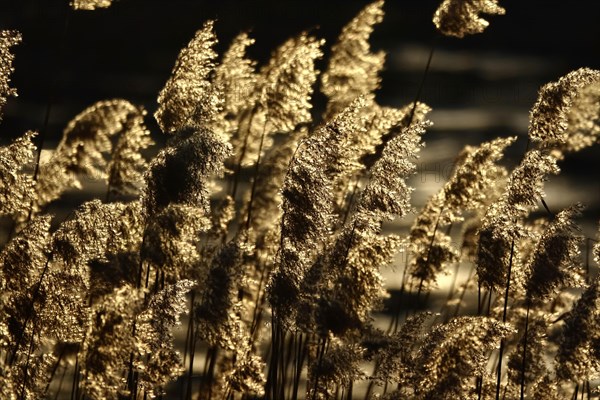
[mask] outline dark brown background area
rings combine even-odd
[[[100,99],[122,97],[154,109],[156,95],[166,80],[180,48],[184,46],[206,19],[217,19],[216,30],[220,40],[220,51],[239,31],[250,30],[257,43],[250,52],[260,61],[266,60],[271,50],[287,38],[305,29],[311,30],[331,44],[344,24],[369,2],[345,0],[309,1],[256,0],[252,1],[150,0],[116,0],[110,8],[92,12],[68,10],[68,0],[0,0],[0,29],[19,29],[24,35],[23,43],[16,49],[17,57],[13,85],[19,89],[20,98],[9,102],[0,132],[3,139],[15,136],[25,129],[39,129],[43,119],[45,105],[51,96],[54,107],[49,132],[51,136],[59,134],[65,121],[84,107]],[[583,66],[600,68],[600,1],[537,1],[505,0],[500,2],[507,10],[507,16],[491,17],[491,25],[485,33],[464,39],[442,38],[436,46],[443,49],[481,51],[547,57],[549,63],[559,64],[559,74]],[[434,33],[431,17],[439,2],[430,0],[388,0],[385,6],[386,16],[384,22],[377,27],[373,37],[373,47],[391,53],[408,43],[429,45]],[[418,79],[411,75],[401,76],[388,68],[380,95],[391,102],[413,98]],[[462,101],[461,95],[449,93],[450,98],[423,99],[434,107]],[[533,86],[557,76],[537,76]]]

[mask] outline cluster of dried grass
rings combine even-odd
[[[382,233],[383,224],[412,212],[411,191],[406,181],[414,172],[430,107],[417,101],[399,109],[378,105],[372,93],[379,87],[384,54],[371,52],[368,40],[375,24],[383,19],[383,0],[370,4],[344,28],[322,75],[314,66],[322,56],[323,41],[304,32],[281,45],[261,69],[245,55],[254,40],[242,32],[221,57],[213,50],[217,40],[212,21],[207,21],[181,53],[159,98],[154,116],[169,142],[149,163],[140,154],[153,143],[144,122],[146,111],[124,100],[101,101],[83,111],[66,126],[63,139],[48,160],[34,162],[36,132],[29,132],[0,151],[0,214],[12,222],[10,237],[0,251],[0,398],[5,399],[37,399],[62,394],[65,374],[71,377],[71,399],[163,398],[168,383],[178,378],[181,398],[353,399],[564,398],[581,390],[591,399],[591,381],[600,378],[599,280],[586,275],[579,256],[582,238],[573,220],[583,207],[578,204],[539,220],[529,217],[542,197],[545,177],[559,172],[557,164],[566,154],[596,143],[600,132],[600,72],[583,68],[543,87],[531,112],[528,150],[512,171],[501,163],[505,151],[517,138],[499,138],[461,152],[451,178],[418,214],[408,235]],[[472,271],[467,282],[455,288],[441,314],[419,313],[403,297],[392,307],[394,315],[387,330],[374,327],[373,312],[381,310],[387,291],[379,269],[392,263],[399,248],[411,249],[402,280],[402,291],[425,295],[435,286],[437,277],[453,264]],[[505,13],[493,0],[444,1],[433,18],[441,33],[458,37],[483,31],[487,24],[478,13]],[[106,199],[87,202],[53,229],[45,207],[71,188],[79,188],[82,175],[106,181]],[[11,48],[21,40],[17,32],[0,33],[0,109],[15,90],[9,86],[12,61]],[[311,120],[311,94],[320,76],[320,88],[329,100],[321,123]],[[190,313],[184,349],[175,349],[172,330],[185,312]],[[478,315],[464,315],[461,302],[467,292],[479,292]],[[457,249],[450,238],[450,229],[463,226],[463,246]],[[111,1],[75,1],[74,8],[106,7]],[[245,189],[241,177],[247,170],[252,183]],[[205,355],[203,372],[198,376],[199,353]],[[574,301],[571,288],[582,288],[581,298]],[[362,382],[361,394],[352,388]],[[594,247],[597,262],[600,246]]]

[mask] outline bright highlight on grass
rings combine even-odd
[[[168,81],[158,95],[158,108],[150,113],[124,99],[101,100],[82,111],[65,127],[62,141],[45,161],[34,160],[41,134],[30,132],[0,150],[0,212],[10,237],[0,248],[0,399],[131,399],[166,398],[197,399],[558,399],[595,397],[594,381],[600,379],[599,282],[582,267],[584,240],[574,220],[584,209],[580,203],[551,213],[544,200],[544,183],[567,155],[597,143],[600,132],[600,72],[584,67],[542,87],[530,114],[528,146],[517,166],[507,167],[505,152],[518,138],[499,138],[463,149],[447,182],[417,213],[410,231],[387,233],[384,224],[413,212],[409,179],[414,173],[431,109],[419,98],[399,109],[378,104],[374,93],[380,86],[385,53],[371,51],[368,38],[384,16],[382,0],[370,4],[344,27],[321,73],[316,67],[326,52],[325,42],[311,33],[301,32],[273,51],[270,61],[261,67],[245,53],[254,42],[249,33],[241,33],[222,56],[214,50],[218,41],[214,21],[206,21],[178,56]],[[444,0],[432,20],[443,35],[458,37],[481,32],[490,24],[479,15],[506,13],[496,0]],[[105,197],[84,203],[64,221],[55,221],[46,209],[69,189],[80,188],[83,176],[105,181]],[[17,31],[0,32],[0,109],[17,94],[10,84],[14,48],[22,39]],[[454,270],[468,276],[467,282],[453,283],[446,303],[438,314],[417,310],[436,286],[439,276]],[[382,273],[402,248],[410,251],[405,264],[396,266],[402,282],[400,295],[391,302]],[[146,124],[151,113],[168,140],[156,157],[147,161],[142,154],[153,142]],[[313,120],[313,90],[320,90],[328,100],[321,119]],[[73,9],[105,8],[111,1],[73,1]],[[185,315],[184,342],[176,346],[173,330]],[[391,315],[387,328],[375,322],[381,310]],[[541,219],[531,217],[542,202],[547,211]],[[475,307],[465,307],[464,298],[477,298]],[[596,262],[600,261],[600,244],[592,248]],[[450,236],[460,230],[461,246]]]

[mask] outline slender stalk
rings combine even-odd
[[[51,383],[53,380],[60,365],[60,363],[65,352],[65,347],[63,347],[60,352],[54,365],[51,372],[50,377],[46,386],[43,393],[44,397],[46,397],[50,387]]]
[[[509,263],[507,274],[507,281],[506,285],[505,294],[503,314],[503,323],[507,322],[506,321],[507,315],[507,309],[509,293],[512,266],[512,262],[514,253],[514,238],[512,239]],[[498,359],[497,375],[496,396],[496,400],[500,400],[500,393],[502,373],[502,364],[503,354],[505,343],[504,339],[501,339],[501,341]]]
[[[299,356],[296,363],[294,380],[293,385],[291,400],[297,400],[299,385],[300,380],[304,362],[308,351],[308,345],[307,347],[308,339],[303,343],[303,336],[301,332],[298,339],[297,352]]]
[[[351,381],[348,386],[347,393],[347,400],[352,400],[353,396],[353,382]]]
[[[72,386],[71,395],[71,400],[76,400],[77,398],[79,382],[79,352],[76,356],[76,360],[74,369]]]
[[[527,308],[525,326],[524,340],[521,370],[520,385],[521,385],[520,392],[520,399],[522,400],[524,399],[525,385],[525,377],[526,365],[527,353],[528,331],[528,324],[530,307],[530,303],[531,302],[527,301]]]
[[[252,125],[253,120],[257,110],[256,104],[253,109],[249,113],[249,114],[242,117],[243,121],[246,117],[248,120],[248,124],[241,151],[236,166],[233,176],[233,181],[231,193],[231,198],[235,201],[236,196],[240,177],[241,173],[242,165],[243,160],[247,151],[248,142]],[[238,126],[238,133],[240,129],[240,126]],[[248,113],[248,111],[245,112]]]
[[[67,370],[67,369],[66,365],[63,369],[60,380],[59,381],[58,387],[55,395],[54,400],[58,400],[59,395],[61,394],[62,388],[66,374]]]
[[[194,310],[195,290],[192,290],[191,296],[190,307],[190,311],[188,325],[188,333],[186,339],[185,350],[184,354],[186,354],[189,349],[189,363],[187,380],[187,384],[185,398],[187,399],[191,398],[192,388],[192,380],[193,370],[195,351],[196,342],[194,338],[195,334],[194,329]]]
[[[317,398],[317,394],[318,384],[320,377],[320,372],[322,365],[323,358],[326,351],[327,345],[327,337],[318,340],[321,342],[319,348],[317,355],[318,362],[317,371],[315,378],[313,390],[312,400],[316,400]]]
[[[20,398],[21,400],[25,400],[27,396],[26,395],[26,389],[28,377],[28,372],[31,353],[32,353],[34,345],[34,339],[35,335],[33,334],[32,334],[28,348],[28,352],[27,356],[26,363],[23,369],[24,376],[23,378],[21,394]]]
[[[576,383],[574,392],[572,396],[572,400],[577,400],[578,393],[579,389],[579,385],[580,384]]]
[[[23,324],[22,330],[20,333],[16,343],[11,357],[8,358],[8,363],[11,367],[14,362],[23,339],[26,331],[27,326],[34,313],[34,309],[35,303],[39,294],[42,282],[47,272],[49,265],[50,260],[50,256],[48,256],[43,270],[42,271],[40,278],[32,295],[31,303],[28,306],[27,316]],[[35,329],[32,333],[32,338],[35,334]]]

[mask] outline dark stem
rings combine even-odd
[[[324,339],[320,339],[321,345],[319,348],[317,355],[318,362],[317,371],[316,376],[315,374],[315,379],[313,391],[312,400],[316,400],[317,398],[317,394],[318,384],[320,376],[320,370],[321,372],[323,358],[326,351],[327,343],[327,337],[322,338]]]
[[[22,331],[20,332],[11,357],[9,359],[8,365],[12,366],[15,360],[18,351],[22,343],[26,330],[28,324],[34,312],[35,301],[37,300],[43,279],[49,267],[50,258],[48,255],[45,265],[35,289],[30,303],[28,309],[27,316],[23,325]],[[35,331],[33,331],[31,336],[35,335]]]
[[[248,212],[245,227],[247,231],[249,230],[251,221],[252,212],[252,208],[255,195],[258,177],[260,166],[262,149],[264,144],[264,140],[266,135],[266,126],[268,121],[266,119],[262,129],[262,130],[257,159],[255,165],[254,173],[251,190],[250,197],[248,205]]]
[[[530,307],[530,303],[528,299],[527,304],[527,308],[526,315],[524,339],[521,372],[520,382],[521,386],[520,391],[520,399],[522,400],[524,399],[525,385],[525,377],[527,353],[528,331],[528,323]]]
[[[51,382],[52,382],[57,371],[60,365],[60,363],[65,352],[65,347],[63,346],[52,369],[48,382],[44,390],[44,397],[46,397],[50,387]]]
[[[236,196],[241,172],[243,159],[245,156],[247,149],[248,142],[254,117],[257,110],[257,105],[250,112],[248,119],[248,126],[244,137],[244,141],[236,166],[233,177],[233,183],[232,187],[231,196],[234,201]],[[238,125],[238,133],[240,127]]]
[[[72,387],[71,396],[71,400],[76,400],[77,398],[78,387],[79,381],[79,351],[76,356],[76,360],[74,369]]]
[[[412,123],[416,109],[417,104],[421,97],[424,87],[425,83],[431,64],[433,56],[435,50],[435,46],[437,41],[438,35],[436,34],[433,39],[431,45],[429,54],[425,69],[414,100],[413,105],[409,116],[409,120],[408,127]]]
[[[511,275],[513,255],[514,255],[514,237],[511,243],[511,247],[509,263],[507,274],[507,281],[506,285],[505,294],[503,314],[503,323],[506,323],[508,301]],[[500,400],[500,394],[502,371],[502,362],[503,354],[505,343],[504,339],[501,339],[498,362],[497,373],[496,399],[496,400]]]
[[[297,400],[299,385],[300,380],[303,366],[308,350],[308,340],[303,342],[303,336],[301,333],[299,336],[297,349],[298,348],[299,357],[297,360],[293,386],[292,397],[291,395],[292,400]]]
[[[194,336],[194,312],[195,290],[192,290],[191,296],[190,309],[189,319],[188,324],[188,330],[186,340],[184,353],[187,357],[187,353],[189,349],[189,365],[188,370],[187,385],[185,394],[185,398],[187,399],[191,398],[192,388],[192,380],[194,360],[196,342]],[[184,361],[185,364],[185,358]]]

